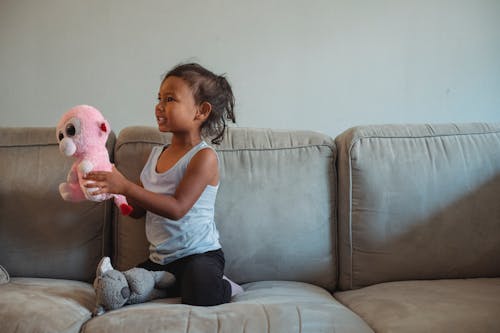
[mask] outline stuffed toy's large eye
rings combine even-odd
[[[73,117],[64,123],[64,125],[58,126],[57,139],[58,137],[59,143],[60,142],[66,138],[72,138],[80,134],[81,130],[81,124],[79,119],[75,117]]]
[[[76,132],[76,129],[74,125],[70,123],[66,125],[66,129],[65,131],[68,137],[72,137],[75,136]]]

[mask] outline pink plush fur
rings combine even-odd
[[[84,175],[91,171],[111,171],[112,167],[106,147],[106,142],[110,132],[109,124],[98,110],[91,106],[85,105],[80,105],[72,108],[61,117],[56,129],[56,133],[59,143],[59,149],[64,155],[73,157],[75,160],[68,175],[66,182],[60,184],[59,191],[64,200],[76,202],[86,200],[101,201],[113,198],[115,203],[120,209],[121,213],[128,216],[132,211],[132,207],[127,203],[126,199],[123,195],[109,194],[92,195],[96,188],[87,188],[82,185],[89,182],[83,179]]]

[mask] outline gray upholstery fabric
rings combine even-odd
[[[500,277],[500,142],[500,124],[422,125],[367,126],[350,129],[337,137],[339,186],[339,221],[340,289],[357,288],[381,282],[420,279]]]
[[[354,333],[373,332],[359,317],[336,301],[330,294],[320,288],[302,283],[292,282],[278,282],[268,281],[252,283],[245,286],[245,293],[239,295],[234,298],[232,303],[211,307],[195,307],[177,304],[175,299],[159,300],[144,304],[130,306],[107,313],[103,316],[94,318],[84,325],[82,333],[108,333],[123,332],[176,333],[180,332],[193,333],[233,333],[237,332],[258,333],[267,332],[280,333],[289,333],[293,332],[312,333],[350,332]]]
[[[221,145],[215,147],[219,153],[221,172],[221,184],[216,203],[216,223],[221,235],[221,242],[226,255],[226,271],[228,276],[240,283],[264,280],[292,280],[312,283],[333,291],[336,285],[335,240],[335,162],[336,153],[333,140],[325,135],[311,132],[262,130],[258,129],[230,128]],[[115,152],[115,165],[127,176],[136,181],[153,145],[168,141],[168,137],[159,134],[156,128],[132,127],[123,130],[118,137]],[[121,269],[128,268],[147,258],[147,243],[145,238],[143,221],[137,221],[119,215],[115,231],[116,242],[114,264]]]
[[[12,278],[10,282],[0,286],[0,333],[78,333],[82,324],[91,318],[91,312],[95,304],[95,294],[91,285],[83,282],[53,279],[27,278]]]
[[[103,249],[107,246],[110,237],[104,236],[106,221],[110,220],[104,203],[85,202],[81,203],[71,203],[63,201],[58,191],[58,185],[66,179],[72,160],[63,156],[59,151],[56,139],[55,128],[0,128],[0,262],[11,276],[63,278],[90,281],[94,277],[96,265],[103,254]],[[114,145],[114,136],[110,136],[107,147]]]
[[[424,332],[443,333],[500,332],[500,278],[492,278],[488,279],[465,279],[426,281],[411,281],[384,283],[360,289],[335,293],[334,297],[350,308],[366,321],[376,332],[385,333],[393,332],[395,333]]]

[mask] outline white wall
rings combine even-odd
[[[71,106],[83,103],[99,107],[117,131],[132,125],[154,125],[153,108],[162,74],[176,63],[195,60],[218,73],[226,72],[236,94],[238,126],[317,130],[335,136],[345,129],[358,124],[385,123],[500,121],[500,0],[428,0],[418,1],[388,0],[321,1],[173,0],[142,1],[124,0],[0,0],[0,126],[54,126],[62,113]]]

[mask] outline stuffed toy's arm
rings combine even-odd
[[[175,283],[175,276],[169,272],[163,271],[154,271],[152,272],[155,282],[155,288],[163,289],[167,288],[171,286]]]
[[[80,173],[84,176],[88,173],[92,171],[94,168],[94,166],[92,162],[86,159],[85,159],[81,161],[82,162],[78,165],[78,169]]]
[[[128,282],[130,290],[130,295],[129,304],[143,303],[144,302],[159,298],[164,298],[168,296],[165,288],[172,285],[175,281],[175,277],[169,272],[156,272],[150,271],[140,268],[133,268],[124,272],[123,272]],[[163,288],[159,289],[160,284]]]

